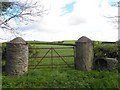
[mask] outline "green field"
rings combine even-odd
[[[119,88],[119,83],[118,79],[119,74],[117,68],[116,70],[108,71],[99,71],[95,70],[89,71],[79,71],[74,69],[74,57],[68,57],[64,58],[65,62],[64,62],[61,58],[44,58],[42,61],[41,60],[41,58],[35,59],[37,58],[30,58],[33,57],[44,57],[44,56],[49,49],[45,49],[46,48],[57,48],[56,51],[57,52],[50,50],[46,56],[46,57],[57,56],[61,56],[74,55],[74,49],[72,48],[73,46],[56,45],[58,43],[54,41],[55,45],[49,43],[43,42],[40,44],[30,44],[29,42],[29,48],[44,48],[44,49],[40,49],[34,50],[30,49],[29,54],[29,65],[34,65],[34,66],[29,66],[29,69],[28,73],[22,76],[9,76],[4,73],[3,74],[2,79],[3,83],[2,81],[3,88],[78,88],[78,89],[79,90],[79,88],[106,88],[106,89],[111,88]],[[65,44],[73,44],[76,42],[74,41],[66,41],[62,43]],[[67,64],[71,64],[71,67],[69,67],[64,63],[67,62]],[[35,67],[37,65],[41,65],[42,66],[37,66],[35,70]],[[61,64],[65,64],[66,65],[61,65]],[[38,68],[40,68],[41,69],[36,69]],[[40,63],[39,63],[40,61],[42,62]],[[34,68],[32,69],[30,69],[30,68]],[[47,66],[44,66],[45,65]]]
[[[73,68],[74,62],[74,47],[72,46],[54,45],[32,45],[28,47],[30,48],[29,55],[29,65],[37,65],[36,68],[47,68],[45,67],[49,68],[47,67],[52,68],[58,68],[56,69],[60,68],[65,67]],[[29,68],[33,68],[36,66],[32,66]],[[66,56],[73,56],[71,57],[64,57]],[[41,57],[39,58],[34,58],[36,57]],[[40,49],[35,49],[35,48],[39,48]]]

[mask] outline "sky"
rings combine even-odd
[[[45,6],[46,9],[48,9],[48,15],[46,15],[42,18],[38,18],[36,19],[41,19],[40,22],[29,23],[28,25],[24,26],[25,25],[20,25],[20,29],[23,31],[20,33],[24,34],[21,36],[26,40],[46,41],[52,41],[71,40],[78,40],[80,37],[85,36],[91,39],[91,40],[104,41],[117,41],[118,39],[118,29],[116,28],[117,24],[118,23],[113,23],[111,22],[112,20],[105,17],[104,16],[112,17],[113,16],[117,16],[118,14],[117,2],[120,1],[120,0],[43,0],[42,2]],[[2,30],[0,30],[0,37],[4,38],[9,37],[11,37],[6,40],[8,40],[15,38],[11,36],[11,34]],[[4,40],[0,40],[1,41],[6,41]],[[39,0],[35,0],[33,1],[37,1]]]

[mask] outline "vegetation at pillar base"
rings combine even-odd
[[[25,75],[17,77],[13,76],[9,76],[3,73],[2,80],[3,89],[4,88],[107,88],[119,88],[119,84],[118,86],[119,81],[118,80],[119,76],[118,71],[117,69],[112,71],[90,71],[88,72],[75,70],[74,68],[69,68],[65,69],[59,68],[56,69],[49,68],[45,69],[29,69],[28,73],[25,74]],[[94,50],[96,58],[97,57],[109,57],[111,56],[109,55],[114,55],[110,57],[117,58],[115,57],[117,57],[116,49],[117,51],[117,45],[115,44],[106,44],[97,43],[97,41],[94,45]],[[40,47],[40,46],[45,48],[48,47],[58,47],[59,45],[49,45],[49,42],[43,42],[48,44],[46,45],[41,42],[42,43],[41,45],[37,44],[29,44],[32,42],[28,42],[29,46],[29,47],[33,48]],[[65,41],[63,42],[53,42],[56,44],[56,43],[71,44],[75,44],[75,41]],[[36,53],[35,51],[30,51],[30,55],[32,55]],[[4,49],[3,54],[5,54],[5,44],[3,45]],[[109,54],[108,52],[112,51]],[[39,54],[38,50],[37,53]],[[63,55],[65,52],[64,50]],[[113,53],[116,53],[114,54],[110,54]],[[70,51],[67,52],[70,53]],[[4,59],[5,61],[5,56]],[[62,45],[61,47],[63,47]]]

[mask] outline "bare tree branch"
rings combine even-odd
[[[7,11],[2,11],[0,18],[0,28],[5,29],[8,31],[9,31],[16,36],[19,35],[20,35],[15,27],[11,25],[11,21],[15,23],[24,23],[26,25],[25,21],[26,22],[29,23],[37,20],[34,18],[40,17],[38,18],[42,17],[41,18],[45,15],[47,14],[47,10],[45,9],[44,5],[41,4],[41,0],[40,2],[34,2],[31,0],[27,0],[24,2],[20,1],[16,1],[11,4],[6,10]]]

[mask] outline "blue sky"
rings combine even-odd
[[[62,9],[62,13],[61,16],[67,14],[68,13],[72,13],[72,12],[74,9],[73,5],[77,2],[76,1],[72,1],[74,2],[67,4],[63,7],[60,9]]]
[[[60,9],[62,9],[62,13],[61,16],[67,14],[68,13],[72,13],[73,9],[74,11],[74,6],[72,5],[76,4],[76,1],[72,1],[74,2],[67,4],[63,7]],[[118,6],[118,3],[120,0],[108,0],[108,2],[112,7],[117,6]],[[102,2],[105,0],[100,0],[99,5],[100,8],[102,6]]]
[[[116,41],[118,38],[118,30],[114,27],[118,24],[116,23],[111,23],[111,19],[108,19],[102,16],[114,16],[118,15],[118,9],[116,6],[117,2],[120,1],[120,0],[91,0],[93,1],[87,0],[43,0],[43,2],[45,6],[45,8],[49,9],[49,14],[44,16],[43,18],[37,18],[35,19],[40,19],[42,21],[38,22],[31,23],[26,26],[23,24],[19,24],[20,28],[21,29],[22,29],[23,36],[22,37],[27,40],[31,40],[48,41],[68,40],[76,40],[80,38],[82,36],[86,36],[91,39],[93,40],[108,41]],[[6,35],[4,35],[4,31],[0,33],[1,37],[3,37],[7,36],[11,37],[10,34]],[[13,24],[11,25],[15,25],[15,24],[14,20],[9,22]],[[36,1],[40,1],[38,0],[33,0]],[[25,0],[21,0],[23,1]]]
[[[68,13],[72,13],[72,12],[74,9],[73,5],[76,4],[76,1],[72,1],[74,2],[67,4],[63,7],[61,8],[62,10],[62,14],[60,15],[64,15]],[[117,6],[118,6],[118,3],[120,0],[108,0],[108,2],[112,7]],[[100,0],[99,5],[100,8],[102,6],[102,2],[105,0]]]
[[[118,3],[120,0],[108,0],[108,3],[112,6],[118,6]]]
[[[120,0],[107,0],[110,5],[113,6],[118,6],[118,3]],[[105,0],[100,0],[100,5],[101,7],[101,3]]]

